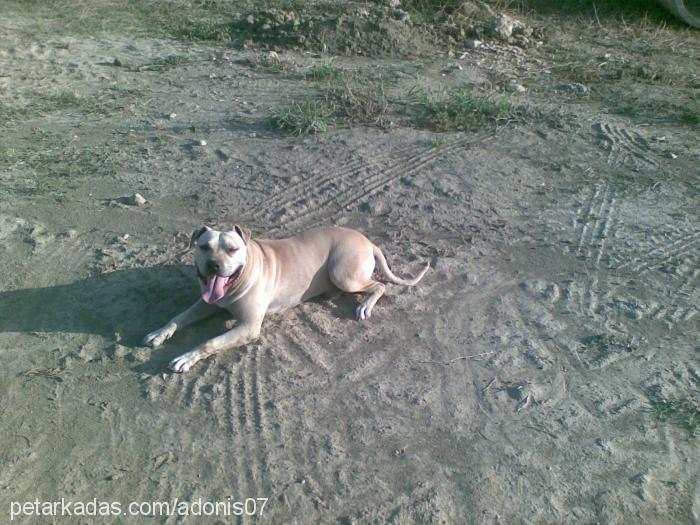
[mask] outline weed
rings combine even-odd
[[[273,127],[297,135],[302,135],[320,133],[325,132],[334,121],[331,111],[320,101],[312,99],[308,99],[300,103],[296,102],[287,108],[272,109],[270,120]]]
[[[690,97],[682,105],[680,100],[676,102],[671,102],[667,100],[653,99],[641,100],[631,97],[627,94],[614,93],[615,97],[614,104],[611,104],[611,109],[614,113],[631,117],[642,117],[650,120],[671,122],[694,127],[700,125],[700,101],[696,98]]]
[[[145,66],[141,68],[142,70],[159,71],[164,71],[185,64],[189,63],[189,57],[182,55],[170,55],[165,57],[155,59]]]
[[[605,355],[615,351],[623,351],[630,352],[634,349],[632,343],[618,338],[612,335],[602,333],[582,338],[582,342],[587,350],[592,350],[596,352],[600,355]]]
[[[7,108],[9,111],[2,111],[6,108],[0,107],[0,113],[8,118],[15,118],[42,115],[56,111],[76,110],[86,114],[91,113],[96,113],[104,110],[104,108],[95,97],[89,96],[83,96],[71,91],[62,91],[58,93],[50,95],[39,95],[26,106],[19,108]]]
[[[667,399],[659,395],[653,395],[650,400],[652,412],[658,421],[664,423],[670,423],[686,430],[693,437],[700,436],[700,400],[691,398],[683,399]]]
[[[419,105],[421,112],[420,119],[425,126],[436,131],[460,131],[475,130],[509,117],[514,113],[509,98],[498,98],[476,94],[464,88],[460,88],[444,96],[438,97],[433,94],[419,95]]]
[[[383,82],[344,82],[327,86],[323,93],[324,101],[328,108],[340,116],[344,117],[351,122],[358,123],[384,125],[388,114],[389,106]]]
[[[334,66],[332,60],[330,60],[318,65],[313,66],[306,75],[306,78],[313,81],[327,81],[340,79],[343,75],[343,70]]]
[[[110,176],[117,173],[117,164],[109,150],[101,148],[94,148],[78,149],[62,144],[56,144],[55,147],[38,147],[33,149],[25,148],[20,149],[12,148],[0,152],[0,169],[13,167],[25,174],[29,187],[15,190],[32,195],[60,195],[70,188],[74,186],[79,178],[98,176]]]

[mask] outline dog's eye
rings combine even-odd
[[[203,245],[199,245],[200,250],[205,251],[205,252],[209,250],[210,248],[211,247],[207,244],[201,244]]]
[[[232,255],[239,249],[237,248],[229,248],[225,251],[230,255]]]

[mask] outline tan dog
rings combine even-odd
[[[380,249],[358,231],[338,227],[313,229],[291,238],[280,240],[252,240],[248,230],[237,225],[230,232],[219,232],[205,226],[193,233],[189,247],[196,246],[195,263],[202,291],[201,298],[187,310],[144,338],[143,344],[155,348],[171,337],[178,329],[209,316],[220,308],[228,309],[237,320],[236,326],[229,331],[170,361],[170,368],[176,372],[186,372],[198,361],[226,349],[245,344],[259,337],[264,315],[287,308],[336,288],[349,293],[363,292],[369,294],[357,309],[357,320],[364,320],[370,317],[372,309],[385,290],[385,284],[371,279],[376,263],[384,277],[393,283],[409,286],[415,285],[428,270],[429,264],[414,279],[400,279],[391,272]]]

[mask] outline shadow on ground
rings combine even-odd
[[[96,334],[112,339],[117,332],[126,346],[138,346],[145,333],[157,328],[195,301],[198,294],[198,288],[191,268],[179,266],[160,266],[156,267],[122,270],[88,278],[65,285],[42,288],[31,288],[0,292],[0,332],[60,332]]]

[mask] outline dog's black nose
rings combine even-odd
[[[211,260],[206,263],[210,272],[218,272],[220,269],[220,265],[217,261]]]

